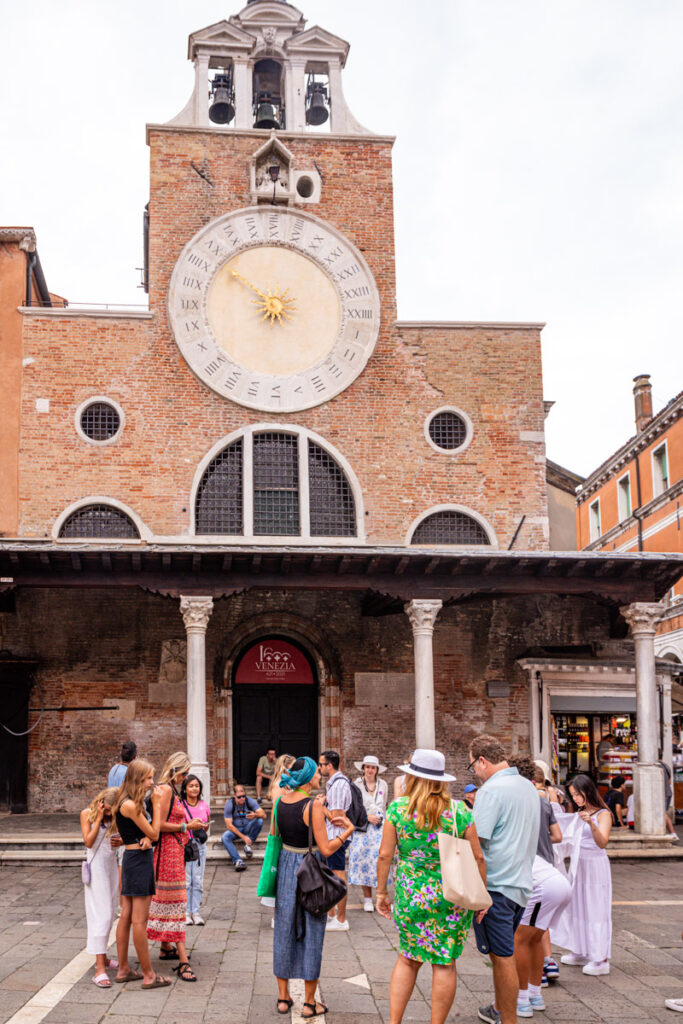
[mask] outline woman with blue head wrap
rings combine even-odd
[[[294,790],[310,784],[318,771],[318,766],[314,759],[306,756],[296,760],[290,768],[283,771],[280,784],[282,788],[286,788]],[[296,765],[302,765],[297,769]]]
[[[312,827],[313,845],[319,856],[328,857],[343,845],[353,832],[354,827],[343,814],[335,818],[335,823],[345,829],[341,836],[328,840],[323,805],[310,797],[311,791],[320,788],[320,772],[315,760],[306,756],[297,759],[282,775],[280,783],[283,791],[274,810],[274,819],[271,831],[279,831],[283,844],[278,864],[274,928],[273,961],[278,988],[277,1012],[289,1015],[293,1002],[289,993],[289,978],[304,978],[305,994],[301,1015],[303,1019],[320,1017],[328,1008],[314,998],[320,974],[327,915],[318,918],[303,910],[304,927],[297,928],[297,871],[309,844],[309,823]]]

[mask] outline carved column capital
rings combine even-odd
[[[423,635],[432,635],[436,619],[443,603],[441,600],[431,600],[415,599],[404,604],[404,610],[410,621],[414,636]]]
[[[181,596],[180,601],[180,609],[187,632],[200,632],[205,633],[213,610],[213,600],[211,597],[199,596]]]
[[[641,636],[655,636],[656,627],[665,609],[664,604],[657,602],[636,602],[620,608],[620,612],[630,627],[631,633],[634,638]]]

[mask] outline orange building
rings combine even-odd
[[[577,490],[577,548],[593,551],[644,552],[683,552],[683,391],[675,396],[657,415],[653,415],[652,394],[649,375],[639,375],[634,380],[636,434],[591,474]],[[666,611],[659,625],[655,648],[658,656],[683,662],[683,577],[669,590],[666,600]]]

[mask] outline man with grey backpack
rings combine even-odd
[[[334,818],[339,813],[346,815],[353,803],[352,783],[340,770],[341,759],[338,751],[328,750],[321,754],[318,764],[322,778],[326,780],[326,827],[329,841],[341,836],[343,829],[333,824],[327,814]],[[347,898],[346,896],[331,910],[327,923],[326,930],[335,931],[349,931],[349,924],[346,918],[346,906]],[[340,879],[346,882],[346,852],[351,839],[347,839],[336,852],[327,858],[328,865]]]

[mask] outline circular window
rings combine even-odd
[[[463,414],[450,409],[442,409],[431,415],[426,424],[426,435],[432,446],[441,451],[452,452],[466,447],[470,440],[472,431],[470,421]]]
[[[123,412],[115,403],[108,399],[95,398],[87,401],[80,406],[76,414],[76,428],[83,438],[96,443],[106,443],[115,439],[121,431],[123,423]]]
[[[302,175],[298,180],[296,185],[297,193],[303,198],[309,198],[313,195],[314,189],[314,183],[311,177],[307,175]]]

